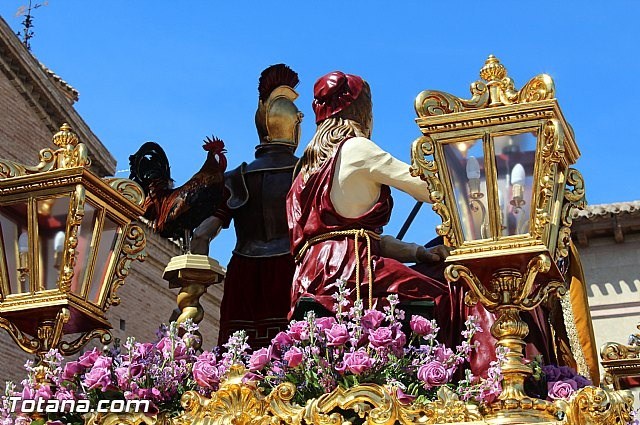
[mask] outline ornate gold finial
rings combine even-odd
[[[53,143],[59,147],[63,148],[69,145],[75,147],[79,142],[78,136],[74,133],[68,123],[64,123],[60,128],[60,131],[56,133],[53,137]]]
[[[494,55],[490,54],[485,62],[484,66],[480,71],[480,77],[484,80],[488,82],[495,81],[499,81],[505,78],[507,74],[506,69]]]

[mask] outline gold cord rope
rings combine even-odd
[[[380,235],[370,230],[362,229],[349,229],[351,230],[333,231],[315,236],[306,241],[295,257],[295,261],[299,263],[307,250],[314,244],[334,238],[338,236],[353,236],[356,253],[357,256],[355,265],[356,293],[356,300],[361,300],[360,285],[360,274],[359,241],[360,237],[364,237],[366,241],[367,263],[369,291],[369,309],[373,309],[373,277],[371,249],[371,239],[380,240]]]

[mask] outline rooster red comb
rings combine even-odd
[[[259,90],[259,99],[264,102],[276,87],[284,85],[294,88],[299,82],[298,74],[285,64],[276,64],[265,69],[261,74],[259,81],[258,92]]]
[[[225,152],[225,147],[224,142],[220,139],[214,136],[208,137],[208,135],[204,141],[203,149],[208,152],[219,153]]]

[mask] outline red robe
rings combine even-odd
[[[389,186],[382,185],[379,199],[371,209],[358,217],[352,218],[343,217],[334,208],[330,195],[337,159],[343,144],[343,140],[334,154],[321,168],[309,176],[306,183],[300,173],[295,179],[287,197],[287,214],[293,255],[298,255],[305,242],[316,236],[336,231],[363,229],[380,234],[390,218],[393,202]],[[361,236],[356,252],[354,236],[339,236],[311,245],[302,255],[297,264],[293,280],[290,317],[300,297],[311,297],[332,312],[335,300],[332,296],[336,291],[335,284],[338,279],[345,279],[353,300],[355,297],[355,273],[356,257],[360,262],[361,297],[367,308],[369,272],[367,262],[366,240]],[[371,239],[374,302],[391,294],[398,294],[400,301],[417,300],[433,300],[437,302],[444,296],[448,298],[448,285],[424,275],[393,259],[381,256],[379,241]]]

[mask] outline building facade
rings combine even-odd
[[[630,335],[640,333],[636,326],[640,323],[640,201],[634,201],[590,206],[579,213],[572,226],[573,237],[579,250],[587,282],[587,289],[597,345],[600,348],[605,342],[615,342],[627,344]]]

